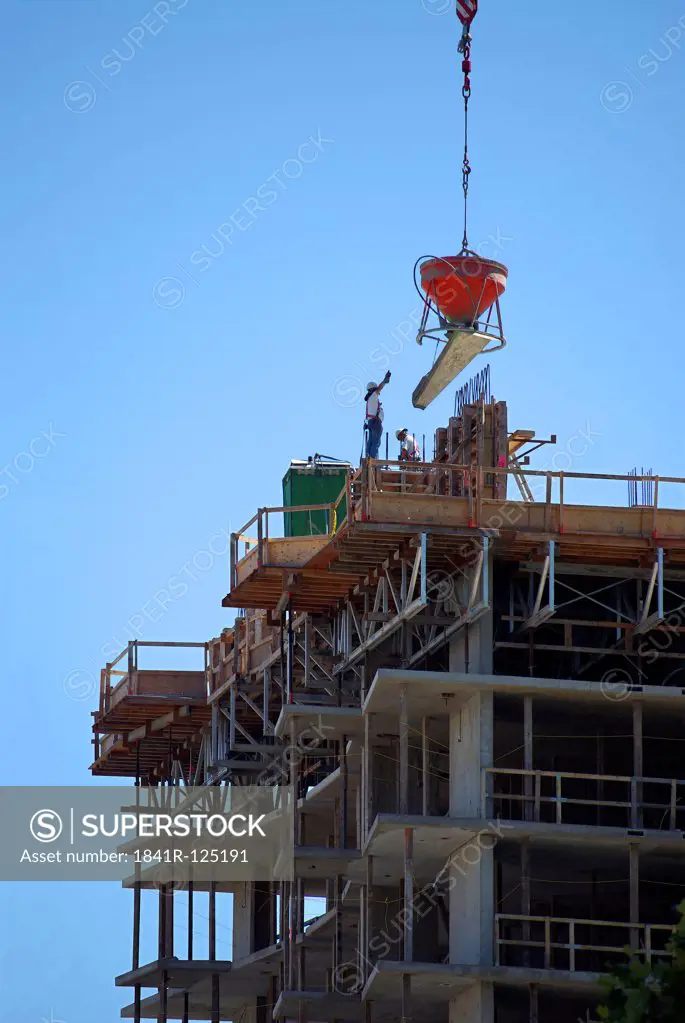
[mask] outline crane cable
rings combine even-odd
[[[464,79],[462,90],[464,101],[464,154],[462,170],[462,180],[464,196],[464,233],[462,245],[462,253],[469,253],[467,229],[469,181],[472,170],[469,157],[468,142],[468,126],[469,102],[471,95],[471,81],[470,76],[472,68],[471,55],[471,48],[472,38],[470,30],[472,22],[476,15],[478,8],[478,0],[456,0],[456,13],[463,26],[462,36],[458,48],[458,52],[463,55],[462,68]]]

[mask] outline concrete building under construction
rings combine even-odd
[[[648,959],[662,955],[675,920],[673,908],[685,895],[685,783],[679,766],[685,737],[685,479],[582,474],[595,438],[588,429],[560,445],[509,425],[506,406],[486,393],[462,396],[446,428],[436,431],[433,458],[419,463],[363,459],[360,468],[314,461],[291,465],[281,508],[261,508],[232,539],[229,587],[222,605],[239,610],[234,624],[217,638],[196,645],[203,663],[188,671],[179,642],[179,670],[155,670],[156,645],[136,642],[103,669],[99,708],[94,715],[94,772],[163,787],[286,784],[296,794],[291,873],[287,880],[177,886],[139,876],[132,885],[133,936],[131,969],[117,978],[127,1019],[332,1023],[569,1023],[594,1019],[601,973],[631,948]],[[154,911],[157,955],[143,962],[140,933]],[[530,454],[556,450],[549,469],[531,469]],[[232,920],[232,949],[221,948],[220,931]]]

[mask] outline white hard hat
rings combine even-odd
[[[398,430],[396,432],[396,438],[397,440],[401,440],[403,434],[405,434],[408,432],[407,428],[402,428],[404,429]]]
[[[370,381],[367,385],[367,391],[369,391],[377,389],[378,385],[376,382]]]

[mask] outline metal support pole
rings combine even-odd
[[[270,699],[271,677],[271,671],[270,667],[265,667],[263,677],[263,735],[270,735],[272,732],[270,721]]]
[[[340,764],[342,780],[341,819],[341,845],[343,849],[347,848],[348,832],[349,798],[348,772],[347,749],[346,751],[347,742],[346,735],[343,735],[341,743],[340,754]]]
[[[160,1011],[158,1019],[158,1023],[167,1023],[168,1019],[168,972],[164,970],[161,975],[160,1004]]]
[[[211,881],[209,891],[209,934],[208,938],[209,950],[209,960],[216,960],[216,882]]]
[[[524,720],[524,769],[532,772],[534,763],[533,738],[533,696],[525,696],[523,700]],[[527,774],[524,778],[524,793],[526,797],[524,804],[524,819],[532,822],[534,814],[531,799],[533,795],[533,777]]]
[[[188,961],[192,961],[194,952],[193,945],[193,926],[194,904],[194,888],[192,878],[190,877],[188,883],[187,918],[187,928],[188,932],[187,947],[187,955]],[[183,1018],[183,1023],[189,1023],[190,1015],[190,995],[186,990],[183,1001],[184,1005]]]
[[[363,964],[363,972],[364,980],[368,981],[371,969],[371,941],[373,937],[373,856],[366,857],[365,897],[364,910],[365,914],[364,927],[364,939],[362,947],[362,951],[364,959]]]
[[[400,711],[399,734],[399,762],[400,766],[399,793],[399,814],[408,815],[409,811],[409,727],[408,704],[408,685],[403,683],[400,687]]]
[[[335,955],[334,976],[338,978],[341,974],[341,969],[344,960],[343,947],[343,878],[341,874],[336,877],[336,893],[335,897],[336,905],[335,932]]]
[[[402,974],[401,1023],[411,1023],[411,974]]]
[[[166,915],[166,902],[165,895],[166,885],[162,884],[159,889],[158,904],[158,957],[160,960],[166,958],[166,949],[165,945],[167,932]]]
[[[531,913],[530,865],[530,843],[529,839],[524,839],[521,843],[520,849],[521,867],[521,912],[523,916],[529,917]],[[530,923],[524,921],[522,929],[522,937],[524,942],[530,942],[531,938],[531,934]],[[530,949],[524,946],[523,957],[523,963],[525,967],[530,967]]]
[[[644,775],[643,744],[643,705],[636,701],[633,705],[633,771],[636,782],[631,788],[631,828],[638,829],[643,826],[643,812],[642,808],[643,788],[640,780]]]
[[[293,680],[294,658],[294,639],[293,626],[292,601],[288,600],[287,623],[287,681],[286,686],[287,700],[288,704],[293,702]]]
[[[297,935],[297,890],[295,864],[297,859],[293,856],[290,881],[288,885],[288,905],[287,909],[288,937],[288,964],[287,983],[290,990],[295,989],[295,959]],[[299,836],[298,793],[299,786],[298,757],[290,756],[290,792],[292,819],[292,841],[294,845],[298,844]],[[292,751],[297,750],[297,724],[293,721],[290,735]],[[292,630],[291,614],[289,612],[289,636]]]
[[[370,713],[364,716],[364,734],[363,789],[362,819],[363,823],[363,842],[367,842],[373,821],[373,776],[372,721]]]
[[[630,924],[640,924],[639,883],[639,845],[632,842],[629,846],[630,910]],[[630,940],[631,948],[635,950],[639,950],[639,928],[631,928],[630,935]]]
[[[422,729],[421,733],[422,741],[422,812],[423,816],[428,816],[429,810],[429,742],[427,732],[427,719],[424,715],[422,718]]]
[[[539,1023],[539,1012],[538,985],[532,984],[529,989],[529,1023]]]
[[[220,974],[212,974],[212,1014],[211,1019],[212,1023],[221,1023],[220,998]]]
[[[413,906],[414,902],[413,879],[413,829],[407,828],[405,832],[404,873],[404,962],[413,962],[413,932],[414,918]]]
[[[307,614],[305,617],[304,640],[304,684],[305,688],[309,686],[311,666],[311,656],[310,652],[312,627],[311,629],[311,615]]]

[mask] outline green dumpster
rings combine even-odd
[[[334,504],[344,488],[348,471],[351,467],[349,463],[335,462],[320,462],[314,460],[306,462],[293,460],[283,479],[283,504],[287,509],[313,505]],[[325,534],[331,531],[333,525],[330,513],[321,511],[284,512],[284,535],[288,537]],[[336,521],[339,526],[346,514],[346,500],[344,496],[336,510]]]

